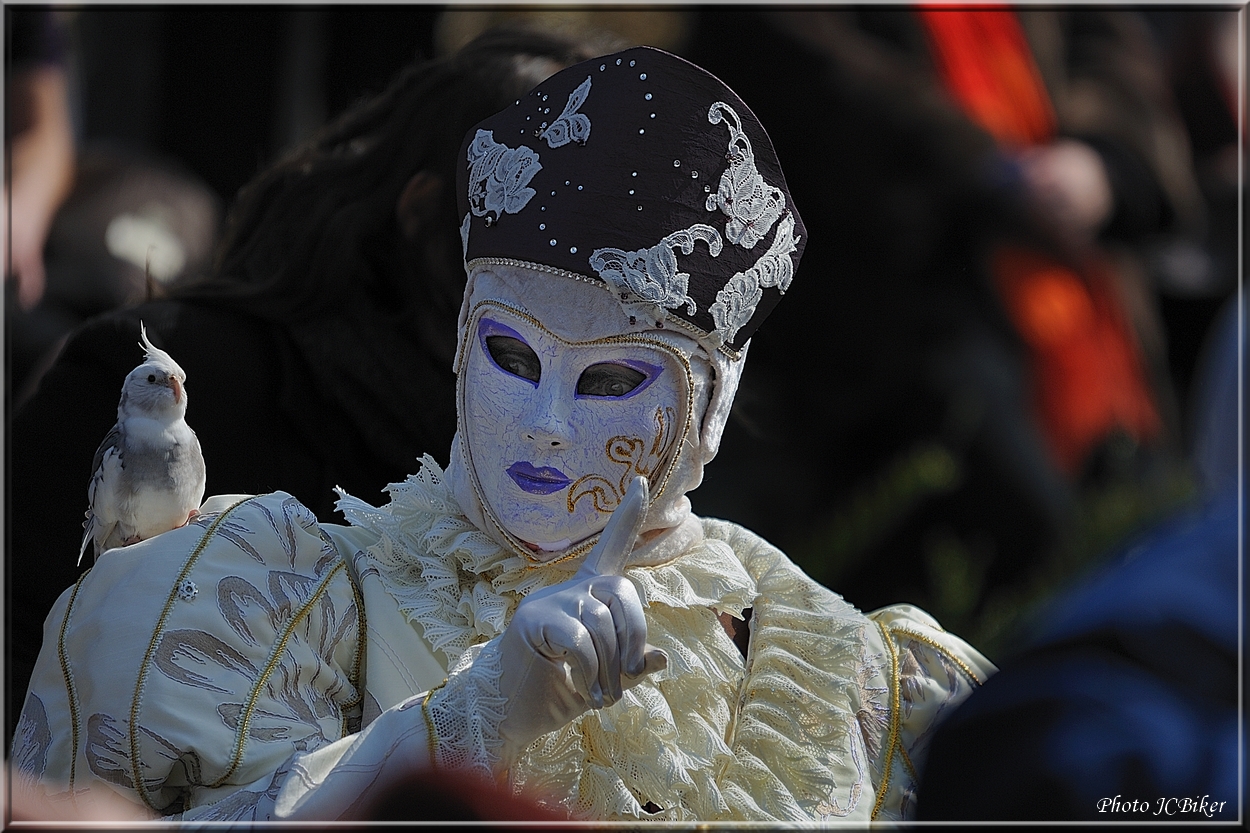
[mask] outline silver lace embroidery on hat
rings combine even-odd
[[[716,333],[724,342],[731,342],[738,332],[751,318],[762,297],[762,290],[758,282],[744,273],[737,273],[717,294],[717,299],[709,309],[714,321]]]
[[[561,115],[539,135],[551,148],[559,148],[573,141],[584,145],[591,133],[591,123],[587,115],[576,112],[588,97],[592,84],[591,76],[590,76],[571,93]]]
[[[526,146],[510,148],[493,140],[493,131],[479,129],[468,148],[467,157],[471,167],[468,190],[470,209],[475,216],[492,216],[497,221],[503,213],[519,213],[537,192],[527,185],[542,168],[538,154]]]
[[[462,222],[460,229],[460,234],[462,242],[462,247],[463,259],[467,266],[467,255],[472,213],[466,213]]]
[[[615,248],[597,248],[589,259],[590,267],[616,291],[625,308],[638,307],[657,319],[662,318],[665,310],[679,308],[684,304],[690,316],[697,312],[697,304],[688,294],[689,274],[679,271],[675,249],[680,248],[683,254],[691,254],[697,241],[705,241],[712,257],[718,256],[723,248],[721,236],[711,225],[695,224],[689,228],[669,234],[657,244],[648,248],[628,252]]]
[[[777,288],[781,294],[785,293],[793,279],[794,269],[792,255],[797,249],[798,238],[793,235],[795,222],[793,213],[788,212],[777,226],[776,234],[769,249],[754,265],[744,272],[737,273],[717,294],[716,300],[709,308],[718,335],[726,342],[732,342],[739,330],[751,319],[761,298],[763,288]]]
[[[708,121],[715,126],[724,120],[731,132],[727,157],[730,163],[721,176],[718,190],[707,197],[705,206],[708,211],[720,210],[729,218],[724,235],[734,244],[750,249],[771,230],[784,208],[785,199],[781,190],[766,183],[757,169],[751,144],[741,128],[741,122],[735,111],[724,102],[717,101],[708,110]]]
[[[792,283],[794,273],[794,264],[791,256],[797,251],[798,238],[794,234],[795,221],[793,213],[787,212],[779,224],[773,242],[763,256],[744,274],[754,277],[762,288],[777,288],[783,295]]]

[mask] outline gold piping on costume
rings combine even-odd
[[[903,635],[927,645],[938,651],[954,663],[975,685],[980,686],[984,683],[968,666],[947,648],[934,640],[921,634],[902,628],[891,628],[892,632]]]
[[[891,710],[889,733],[884,764],[882,781],[878,787],[876,800],[869,821],[875,821],[880,811],[889,789],[894,750],[899,741],[900,683],[898,665],[898,654],[889,630],[884,624],[879,621],[875,623],[881,632],[890,658],[890,688]]]
[[[904,745],[902,744],[901,739],[898,747],[904,766],[914,781],[919,781],[919,777],[917,772]]]
[[[326,591],[330,582],[338,572],[346,568],[346,561],[340,557],[339,561],[322,580],[314,592],[284,627],[282,635],[274,646],[264,669],[249,694],[247,705],[242,715],[236,735],[236,746],[230,765],[222,776],[212,783],[204,786],[209,789],[222,786],[238,767],[241,761],[248,734],[250,723],[261,688],[265,685],[277,664],[295,627],[308,615],[315,603],[319,602]]]
[[[157,643],[174,604],[178,599],[179,589],[220,524],[239,506],[252,498],[245,498],[226,508],[211,524],[184,564],[175,580],[154,631],[139,671],[130,712],[130,724],[128,728],[131,772],[135,790],[149,808],[159,813],[163,810],[155,806],[139,769],[140,765],[138,729],[139,706],[146,680],[147,671],[152,662]]]
[[[90,567],[76,582],[68,602],[58,638],[58,655],[67,692],[67,696],[71,719],[71,737],[72,751],[70,765],[69,790],[71,801],[76,807],[76,800],[74,796],[74,789],[76,774],[76,764],[80,734],[80,714],[76,689],[65,646],[65,639],[71,614],[82,583],[90,572]]]
[[[437,746],[438,738],[434,722],[429,710],[429,704],[434,693],[443,688],[448,683],[448,678],[444,678],[443,682],[427,691],[421,705],[421,711],[427,730],[427,741],[430,769],[438,769],[437,758]]]

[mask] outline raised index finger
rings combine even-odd
[[[649,485],[645,476],[638,476],[632,481],[618,507],[614,510],[597,543],[588,554],[577,575],[582,578],[594,575],[622,575],[629,555],[645,519],[649,497]]]

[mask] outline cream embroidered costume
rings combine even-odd
[[[467,283],[456,362],[459,426],[446,472],[428,456],[381,508],[344,494],[339,505],[351,526],[323,525],[287,494],[210,498],[193,524],[106,555],[54,608],[14,744],[15,788],[88,807],[104,793],[121,795],[153,815],[194,821],[352,818],[395,774],[430,765],[485,774],[579,819],[748,820],[907,819],[930,730],[995,669],[985,658],[919,610],[904,604],[866,615],[810,579],[768,543],[733,523],[694,517],[688,498],[717,449],[753,332],[792,279],[805,236],[769,142],[750,110],[719,81],[675,57],[643,47],[569,68],[468,137],[461,190]]]

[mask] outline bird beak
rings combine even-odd
[[[169,380],[173,391],[175,404],[180,404],[183,396],[183,390],[180,382],[176,375],[170,375]]]

